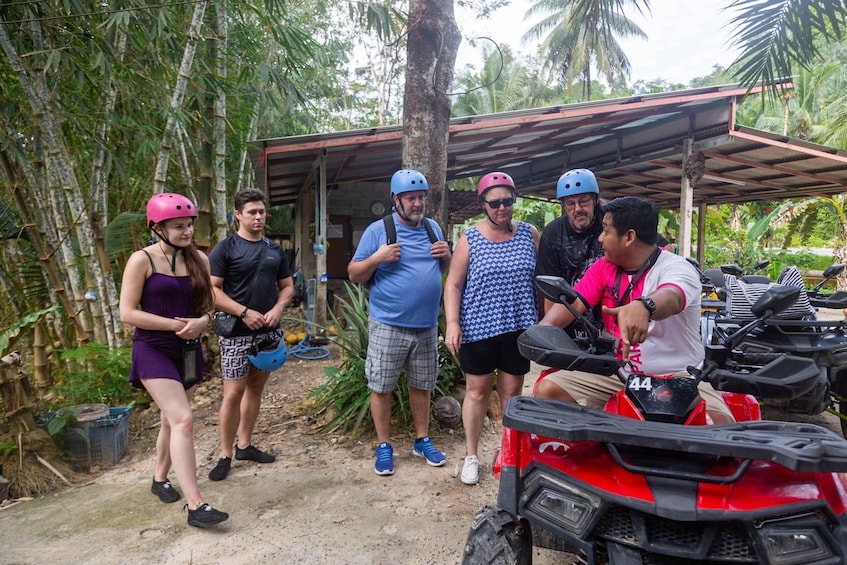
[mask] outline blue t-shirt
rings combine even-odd
[[[401,246],[401,258],[398,262],[380,264],[374,273],[369,292],[369,317],[375,321],[394,326],[412,328],[428,328],[437,326],[439,307],[442,289],[440,262],[430,254],[432,244],[423,225],[414,228],[406,226],[393,214],[393,219],[396,227],[397,241]],[[353,261],[362,261],[374,254],[386,241],[385,222],[381,219],[372,223],[364,232],[354,255]],[[443,233],[435,221],[430,223],[439,239],[443,239]]]

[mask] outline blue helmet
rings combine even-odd
[[[428,183],[423,174],[415,170],[407,169],[403,169],[393,173],[390,183],[390,195],[422,190],[428,191]]]
[[[265,339],[257,343],[254,342],[248,350],[248,359],[253,366],[260,370],[270,372],[279,368],[284,364],[287,358],[287,350],[285,340],[280,337]]]
[[[557,183],[557,199],[560,199],[586,193],[594,194],[599,196],[599,187],[595,175],[589,169],[575,169],[565,172],[559,179]]]

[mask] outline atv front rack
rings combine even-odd
[[[693,426],[636,420],[601,411],[586,408],[575,404],[518,395],[509,400],[503,418],[504,426],[523,432],[566,441],[593,441],[621,446],[630,446],[698,454],[774,462],[796,472],[847,472],[847,440],[820,426],[796,422],[755,421],[723,425]]]

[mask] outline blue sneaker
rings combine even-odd
[[[377,475],[385,476],[385,475],[394,475],[393,454],[393,450],[391,446],[388,442],[381,442],[376,449],[374,468]]]
[[[415,440],[413,446],[413,455],[425,458],[427,463],[431,466],[438,467],[443,465],[446,463],[446,459],[445,455],[434,447],[428,435],[422,438]]]

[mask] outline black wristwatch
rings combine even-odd
[[[246,317],[249,309],[249,307],[245,307],[243,311],[240,316],[242,319]],[[653,309],[655,310],[655,306]]]
[[[643,296],[636,299],[638,301],[642,302],[647,309],[649,314],[649,319],[653,319],[652,318],[656,311],[656,306],[654,300],[647,296]]]

